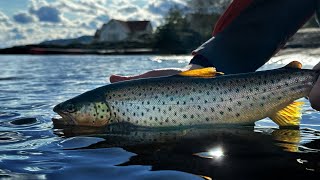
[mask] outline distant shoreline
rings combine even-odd
[[[19,47],[14,47],[10,48],[0,49],[0,55],[11,55],[16,55],[20,54],[31,55],[64,55],[62,54],[69,55],[131,55],[150,54],[158,54],[160,53],[156,50],[147,48],[141,48],[119,49],[92,49],[70,48],[62,48],[64,47],[57,48],[35,47],[21,46],[17,46]]]
[[[187,53],[177,52],[173,51],[164,53],[161,49],[156,49],[139,47],[135,48],[134,46],[123,48],[119,47],[119,48],[108,49],[98,48],[88,45],[82,45],[80,44],[75,47],[54,46],[42,45],[33,45],[17,46],[8,48],[0,49],[0,55],[16,55],[20,54],[31,55],[137,55],[160,54],[189,54]],[[308,28],[300,30],[291,38],[283,49],[287,50],[290,49],[313,49],[320,48],[320,28]]]

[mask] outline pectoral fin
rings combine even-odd
[[[301,111],[302,107],[304,103],[302,102],[294,102],[289,105],[281,110],[270,116],[271,119],[280,126],[299,126],[301,117],[302,116]]]
[[[207,67],[209,68],[205,68],[190,70],[179,73],[180,76],[193,77],[203,77],[205,78],[214,77],[218,75],[222,75],[225,74],[221,72],[217,72],[216,69],[217,68],[211,67]]]

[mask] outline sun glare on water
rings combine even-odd
[[[220,147],[212,149],[209,151],[208,150],[208,155],[215,158],[220,158],[224,156],[224,153],[222,148]]]
[[[216,159],[220,159],[224,156],[225,156],[223,149],[224,148],[218,147],[214,148],[213,148],[207,151],[208,152],[203,152],[195,154],[195,155],[203,158]]]

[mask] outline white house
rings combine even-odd
[[[150,22],[151,21],[123,21],[112,19],[107,23],[102,26],[101,29],[98,29],[95,34],[95,41],[98,42],[121,42],[125,41],[136,42],[142,42],[146,39],[145,38],[151,35],[152,35],[152,26]]]

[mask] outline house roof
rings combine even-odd
[[[128,28],[131,32],[135,32],[142,31],[146,30],[148,25],[150,24],[150,21],[128,21],[114,20],[120,23],[124,26]]]

